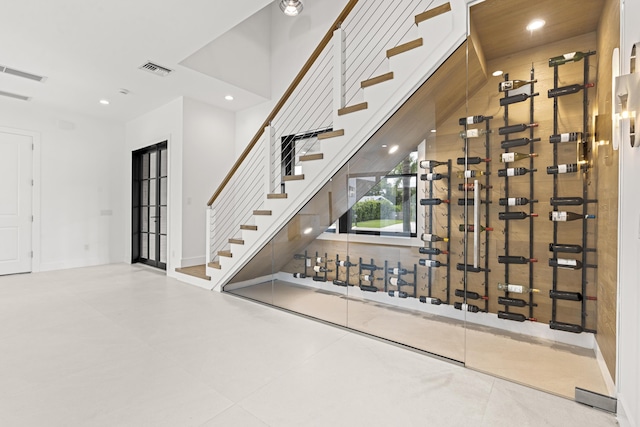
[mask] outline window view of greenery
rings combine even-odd
[[[417,152],[413,152],[387,174],[370,174],[366,176],[353,176],[349,178],[349,184],[350,196],[354,198],[358,197],[357,201],[341,222],[340,232],[364,234],[416,236],[416,214],[417,194],[416,190],[418,162]],[[369,190],[360,198],[358,188],[368,188]],[[371,187],[373,182],[377,183]]]

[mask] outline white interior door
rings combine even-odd
[[[0,132],[0,275],[31,272],[32,264],[32,158],[33,153],[32,148],[33,141],[31,136]]]

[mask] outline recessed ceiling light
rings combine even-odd
[[[389,154],[392,154],[396,152],[399,148],[399,146],[397,145],[392,146],[389,150]]]
[[[304,230],[304,234],[310,234],[313,230],[314,229],[310,227]]]
[[[501,70],[497,70],[492,73],[492,75],[495,77],[501,76],[503,75],[503,71]]]
[[[282,10],[285,15],[290,16],[297,16],[303,9],[303,5],[301,0],[281,0],[279,4],[280,9]]]
[[[431,132],[432,133],[436,133],[437,132],[436,129],[431,129],[430,133]]]
[[[534,19],[528,24],[526,28],[528,31],[532,31],[537,30],[541,28],[545,25],[546,22],[544,20],[538,19]]]
[[[225,98],[225,100],[230,101],[234,100],[234,97],[231,95],[226,95]]]
[[[100,104],[105,105],[109,105],[110,103],[109,101],[105,99],[101,99],[99,102]]]
[[[386,148],[387,146],[387,144],[382,144],[381,146],[382,148]]]

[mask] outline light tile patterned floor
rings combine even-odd
[[[147,268],[122,264],[26,275],[0,277],[0,426],[413,426],[616,426],[615,417],[569,401],[317,322],[230,296],[206,291],[179,282]]]

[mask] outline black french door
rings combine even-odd
[[[139,262],[166,270],[167,244],[167,196],[168,174],[167,141],[132,152],[133,187],[132,192],[132,262]]]

